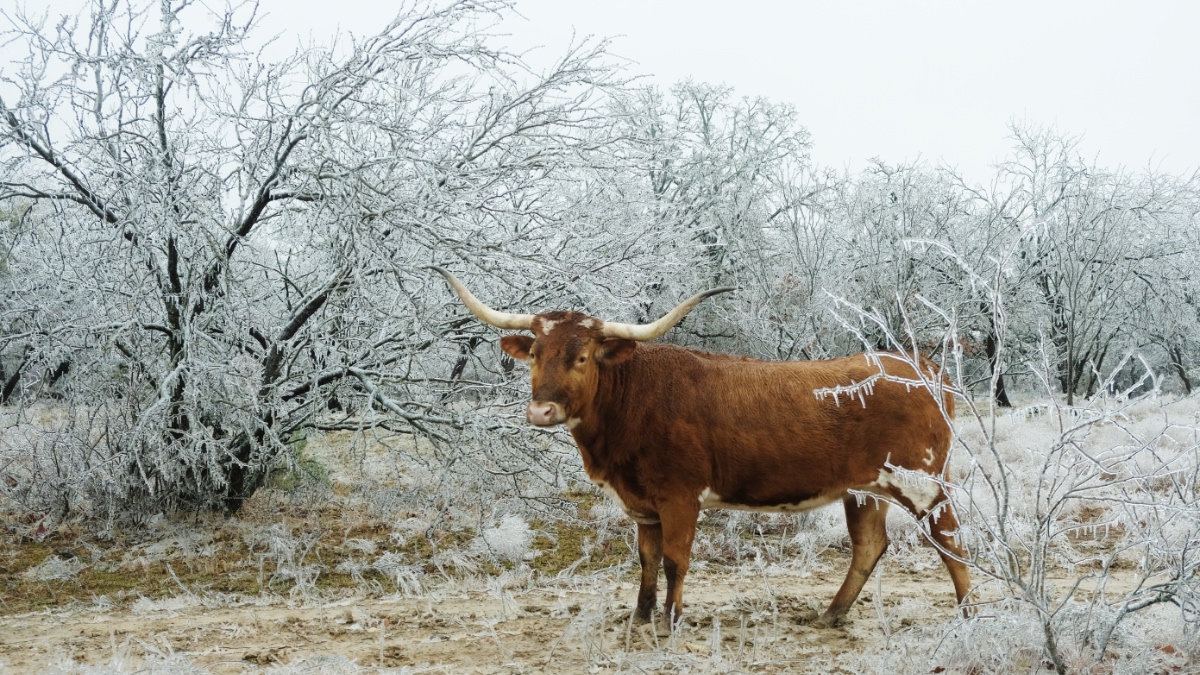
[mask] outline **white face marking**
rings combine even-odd
[[[580,323],[583,327],[591,329],[596,330],[600,329],[602,323],[597,320],[589,317],[582,320]]]
[[[544,319],[540,319],[540,328],[542,335],[547,335],[551,332],[558,322],[552,320]]]
[[[941,489],[932,475],[919,471],[909,471],[899,474],[890,471],[885,468],[880,470],[879,478],[870,487],[891,488],[910,501],[914,507],[921,511],[928,510],[941,495]]]
[[[924,460],[924,464],[928,466],[932,466],[935,458],[934,452],[932,448],[926,448],[926,457]]]
[[[581,422],[581,418],[574,417],[570,418],[565,421],[565,426],[569,429],[573,429],[578,426]]]
[[[759,512],[793,513],[811,510],[828,504],[838,499],[841,495],[821,496],[795,503],[787,503],[771,505],[754,506],[724,502],[721,497],[709,488],[705,488],[699,495],[699,500],[702,509],[728,509]]]

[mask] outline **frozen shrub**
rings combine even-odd
[[[63,580],[73,578],[87,566],[76,557],[65,558],[55,555],[50,555],[42,562],[24,572],[23,576],[28,579],[38,581]]]
[[[527,522],[519,516],[509,514],[503,517],[497,526],[482,530],[473,548],[476,550],[485,551],[502,560],[515,563],[522,561],[529,552],[533,538],[533,534]]]

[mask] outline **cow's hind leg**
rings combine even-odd
[[[861,504],[857,495],[847,495],[843,500],[852,548],[852,558],[846,578],[827,610],[816,621],[824,625],[835,625],[848,611],[866,583],[887,546],[886,521],[888,502],[867,496]]]
[[[663,554],[663,531],[660,523],[654,524],[638,524],[638,536],[637,541],[641,574],[641,581],[634,618],[640,622],[648,621],[656,604],[657,582]]]
[[[941,558],[949,573],[955,589],[958,603],[964,617],[969,617],[969,610],[965,603],[966,597],[970,589],[969,571],[964,559],[964,551],[954,536],[959,527],[956,517],[950,504],[943,493],[936,502],[940,506],[934,507],[928,518],[929,533],[927,537],[931,538]],[[923,517],[927,514],[918,514]]]

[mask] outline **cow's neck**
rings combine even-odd
[[[599,386],[591,406],[582,411],[571,432],[581,454],[585,469],[591,477],[607,473],[610,468],[629,461],[628,441],[623,434],[626,423],[625,416],[630,413],[624,404],[632,393],[628,389],[631,379],[628,374],[637,366],[633,363],[636,358],[612,368],[601,377]]]
[[[598,414],[596,410],[589,410],[584,412],[572,429],[571,433],[581,454],[584,467],[588,474],[594,478],[604,473],[611,464],[613,459],[609,440],[603,433],[608,425],[603,425],[602,416]]]

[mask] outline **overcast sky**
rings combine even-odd
[[[518,0],[517,8],[528,20],[515,19],[506,27],[515,41],[558,53],[573,33],[614,37],[612,52],[632,60],[635,69],[666,85],[686,77],[732,85],[739,95],[763,96],[795,105],[800,120],[813,135],[814,157],[819,163],[856,168],[869,158],[942,160],[981,180],[1008,151],[1007,129],[1010,119],[1023,119],[1083,136],[1083,150],[1106,165],[1182,172],[1200,168],[1200,2],[1019,1],[967,2],[800,2],[776,0],[705,1],[693,0]],[[364,0],[295,2],[264,0],[263,7],[300,29],[319,33],[336,24],[361,33],[389,17],[394,4]]]
[[[990,165],[1008,153],[1007,128],[1010,120],[1022,119],[1083,137],[1083,151],[1106,165],[1188,172],[1200,166],[1200,2],[1155,0],[1134,2],[1084,1],[900,2],[879,0],[826,2],[669,0],[517,0],[519,13],[502,27],[518,46],[542,45],[546,56],[559,55],[573,34],[613,37],[612,52],[630,60],[632,69],[665,86],[684,78],[729,84],[740,94],[791,103],[814,140],[813,157],[821,164],[858,169],[867,159],[945,161],[978,181],[987,178]],[[376,31],[394,15],[399,3],[376,0],[260,0],[268,31],[325,41],[336,27],[362,34]],[[79,6],[69,0],[55,0],[55,4]]]

